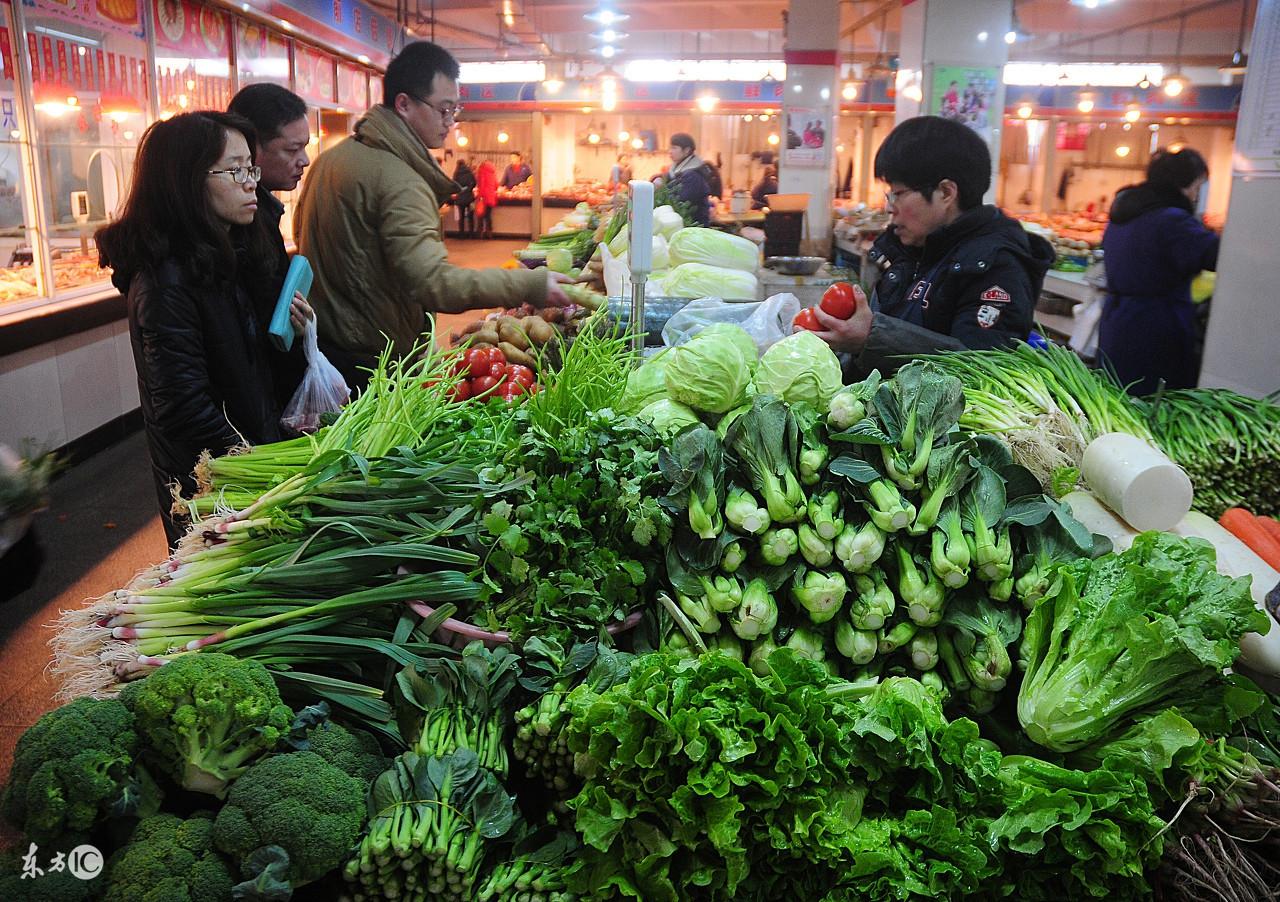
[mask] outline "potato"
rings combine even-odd
[[[553,340],[556,334],[555,328],[546,321],[537,316],[530,316],[522,320],[522,327],[532,343],[539,346],[544,345]]]
[[[537,366],[537,360],[525,351],[506,342],[500,342],[498,345],[499,349],[504,353],[509,363],[526,366],[536,370]]]
[[[475,342],[492,346],[497,346],[501,339],[497,330],[486,323],[486,327],[474,333]]]
[[[508,343],[522,350],[527,350],[530,346],[530,339],[519,321],[509,320],[500,323],[498,333],[500,342]]]

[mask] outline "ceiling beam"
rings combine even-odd
[[[842,38],[851,36],[859,29],[870,23],[889,12],[900,4],[901,0],[887,0],[841,31],[840,36]]]
[[[1196,5],[1187,7],[1177,12],[1143,20],[1098,33],[1078,37],[1068,41],[1062,41],[1047,50],[1061,51],[1067,48],[1098,41],[1109,37],[1122,35],[1128,32],[1139,32],[1151,29],[1158,25],[1188,17],[1226,5],[1235,5],[1236,0],[1210,0]],[[1240,0],[1247,4],[1249,0]]]

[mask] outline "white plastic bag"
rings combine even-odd
[[[302,381],[287,406],[281,419],[282,425],[297,433],[312,433],[320,427],[322,414],[339,411],[349,401],[350,391],[343,377],[318,348],[318,338],[315,320],[311,319],[306,323],[303,334],[304,352],[308,365]]]
[[[1106,300],[1105,270],[1102,263],[1094,263],[1086,273],[1086,281],[1091,290],[1086,300],[1074,309],[1074,324],[1069,343],[1070,348],[1086,359],[1096,358],[1098,351],[1097,344],[1100,320]]]
[[[662,337],[665,345],[674,346],[687,341],[703,329],[715,323],[732,323],[740,326],[750,334],[761,354],[779,340],[791,334],[792,319],[800,312],[801,304],[792,293],[780,293],[761,302],[747,303],[737,302],[729,303],[719,298],[703,298],[692,301],[673,315],[663,328]]]

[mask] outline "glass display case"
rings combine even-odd
[[[339,138],[370,104],[372,71],[200,0],[26,0],[21,4],[0,0],[0,317],[48,303],[110,293],[109,272],[98,267],[93,234],[113,216],[128,193],[137,144],[150,122],[189,110],[225,109],[237,88],[255,82],[273,82],[301,94],[311,106],[312,156],[319,152],[322,133]],[[296,191],[281,199],[289,205]]]

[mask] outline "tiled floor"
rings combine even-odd
[[[36,581],[31,587],[0,605],[0,781],[8,774],[14,744],[23,731],[54,704],[55,683],[48,673],[50,628],[61,610],[77,606],[125,584],[136,571],[163,557],[166,550],[142,434],[137,434],[72,469],[54,483],[50,508],[38,516],[34,528],[45,558]],[[448,244],[452,263],[477,268],[498,265],[524,243],[509,241],[452,241]],[[444,334],[480,314],[472,313],[439,317],[437,327]]]

